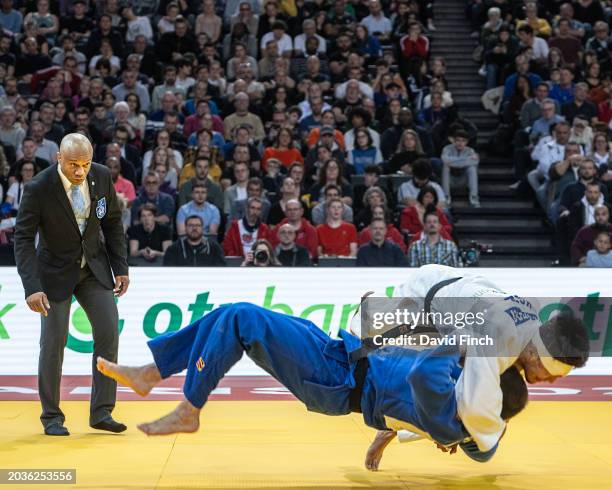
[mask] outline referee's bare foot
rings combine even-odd
[[[97,368],[102,374],[115,380],[122,385],[130,387],[133,391],[143,397],[149,394],[153,387],[161,380],[161,376],[155,364],[151,364],[139,367],[132,367],[122,366],[107,360],[101,357],[97,357]]]
[[[188,400],[183,400],[174,411],[163,417],[153,422],[141,424],[137,426],[139,430],[150,436],[159,435],[167,435],[177,433],[191,433],[196,432],[199,428],[199,421],[200,409],[196,408]]]

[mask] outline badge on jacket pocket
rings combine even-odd
[[[97,201],[96,208],[96,215],[98,219],[102,219],[105,216],[106,212],[106,201],[105,197],[103,197]]]

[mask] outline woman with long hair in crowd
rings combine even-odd
[[[402,171],[404,174],[411,175],[411,164],[418,159],[425,157],[419,135],[413,129],[407,129],[402,134],[399,141],[397,149],[390,159],[387,164],[386,173],[392,174]]]
[[[293,163],[297,161],[303,164],[304,160],[300,151],[294,145],[292,130],[286,127],[281,127],[278,131],[275,139],[274,146],[265,148],[262,158],[262,164],[263,170],[265,170],[267,161],[270,158],[274,158],[280,160],[284,167],[287,168]]]
[[[383,160],[382,154],[379,148],[373,144],[373,140],[368,130],[364,128],[359,128],[355,130],[355,137],[354,148],[348,152],[348,164],[352,166],[353,174],[358,175],[362,175],[368,166],[381,164]]]
[[[336,159],[330,159],[324,163],[319,171],[318,182],[312,186],[309,192],[311,199],[311,206],[314,206],[323,200],[324,200],[324,195],[325,187],[330,184],[334,184],[341,188],[342,192],[341,201],[349,206],[352,204],[352,198],[353,194],[351,186],[344,177],[343,172],[343,167]]]

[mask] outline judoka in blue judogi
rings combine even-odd
[[[340,332],[340,339],[333,339],[308,320],[277,313],[248,303],[238,303],[218,308],[185,328],[153,339],[148,344],[154,359],[154,365],[137,368],[126,368],[99,358],[98,365],[100,371],[144,395],[160,380],[188,369],[183,390],[186,399],[175,412],[155,422],[138,426],[147,434],[154,435],[197,430],[200,410],[206,403],[210,394],[233,365],[237,363],[245,352],[255,363],[279,381],[310,410],[328,415],[345,415],[352,411],[361,412],[367,425],[380,430],[394,430],[405,428],[424,435],[444,446],[458,444],[473,460],[486,461],[494,454],[496,447],[486,452],[479,451],[458,418],[454,386],[461,371],[460,355],[456,348],[449,346],[419,352],[401,347],[385,347],[369,353],[366,364],[353,362],[349,355],[361,347],[360,339],[345,331]],[[527,400],[525,395],[517,410],[522,409]]]

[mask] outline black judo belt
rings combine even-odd
[[[361,406],[361,399],[369,365],[367,355],[378,347],[375,343],[373,339],[368,337],[362,340],[362,346],[356,350],[350,353],[350,361],[356,363],[354,374],[356,384],[349,394],[349,406],[352,412],[362,413]],[[383,339],[394,338],[404,335],[424,334],[429,333],[439,333],[435,326],[430,326],[422,325],[414,326],[403,324],[392,328],[380,335]],[[440,289],[461,279],[463,277],[455,277],[438,282],[428,290],[424,300],[424,311],[425,315],[429,314],[431,310],[431,304],[435,296]],[[362,298],[362,302],[368,297]]]

